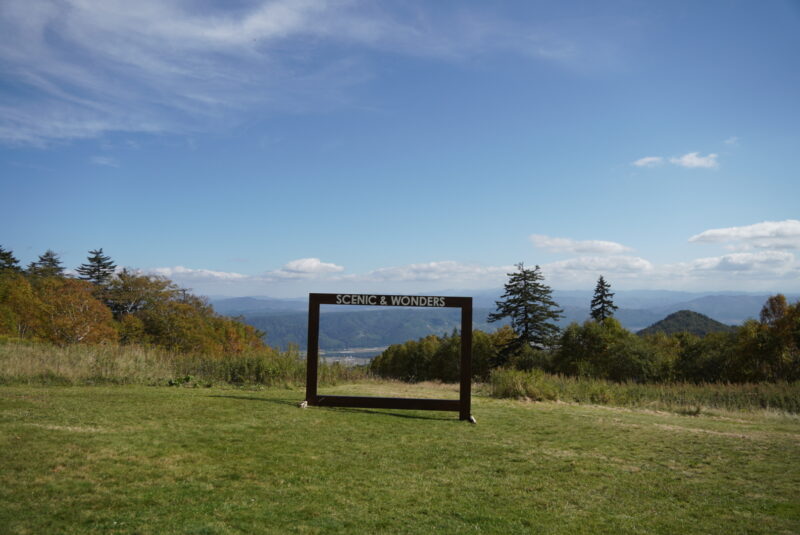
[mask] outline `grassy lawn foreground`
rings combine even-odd
[[[458,421],[455,413],[296,408],[304,392],[282,389],[115,387],[0,387],[0,534],[98,533],[189,534],[268,533],[800,533],[800,418],[764,413],[703,414],[696,416],[556,403],[528,403],[475,397],[473,407],[478,426]],[[342,386],[328,391],[383,395],[457,397],[445,387],[386,384]]]

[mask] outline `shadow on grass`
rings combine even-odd
[[[337,411],[383,415],[409,419],[434,420],[441,421],[456,422],[460,421],[457,416],[451,417],[432,415],[429,416],[425,415],[404,413],[392,412],[388,412],[392,409],[377,409],[363,408],[341,407],[312,407],[315,409],[320,409],[332,411]]]
[[[456,422],[460,421],[457,416],[424,415],[392,412],[388,409],[378,409],[343,407],[311,407],[312,410],[340,411],[345,412],[362,413],[391,416],[399,418]],[[208,397],[252,401],[257,401],[275,404],[291,406],[299,409],[298,405],[298,401],[292,401],[281,399],[275,399],[259,397],[227,395],[211,395]]]
[[[297,407],[298,405],[298,401],[291,401],[283,399],[275,399],[259,397],[244,396],[226,395],[211,395],[207,397],[220,398],[225,398],[238,400],[253,401],[257,401],[275,404],[285,405]]]

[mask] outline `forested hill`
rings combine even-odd
[[[714,332],[729,332],[734,329],[732,326],[726,325],[702,314],[688,310],[682,310],[672,314],[648,327],[638,332],[639,335],[646,335],[658,333],[673,334],[682,332],[686,332],[701,336]]]

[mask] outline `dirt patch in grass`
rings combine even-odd
[[[24,423],[24,425],[50,430],[71,432],[80,433],[103,433],[107,431],[101,428],[84,426],[77,426],[59,425],[36,423]]]

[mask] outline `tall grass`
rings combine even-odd
[[[497,369],[492,372],[489,387],[490,394],[494,397],[507,398],[524,398],[539,401],[545,400],[668,410],[689,413],[698,413],[703,409],[746,410],[775,410],[800,414],[800,383],[792,382],[736,384],[720,383],[642,383],[624,382],[620,383],[583,377],[571,377],[544,373],[540,370],[524,371],[509,369]]]
[[[237,355],[220,356],[174,353],[151,347],[107,345],[78,345],[58,346],[20,341],[0,341],[0,384],[59,385],[126,384],[160,385],[171,384],[197,385],[218,383],[299,386],[305,384],[306,366],[296,351],[283,352],[272,349]],[[597,379],[548,374],[539,370],[525,371],[510,369],[493,370],[488,386],[490,396],[502,398],[520,398],[666,410],[693,414],[705,409],[748,410],[768,409],[800,414],[800,383],[793,382],[738,384],[710,383],[618,383]],[[318,377],[321,386],[363,380],[369,375],[363,368],[352,368],[320,362]]]
[[[0,384],[40,384],[63,385],[98,384],[193,384],[221,382],[236,384],[299,385],[305,383],[306,365],[296,351],[281,352],[273,349],[266,349],[243,354],[220,356],[174,353],[152,347],[107,345],[79,345],[57,346],[47,344],[13,341],[0,344]],[[330,365],[320,362],[318,378],[321,385],[365,378],[366,372],[361,368],[349,368],[336,364]]]

